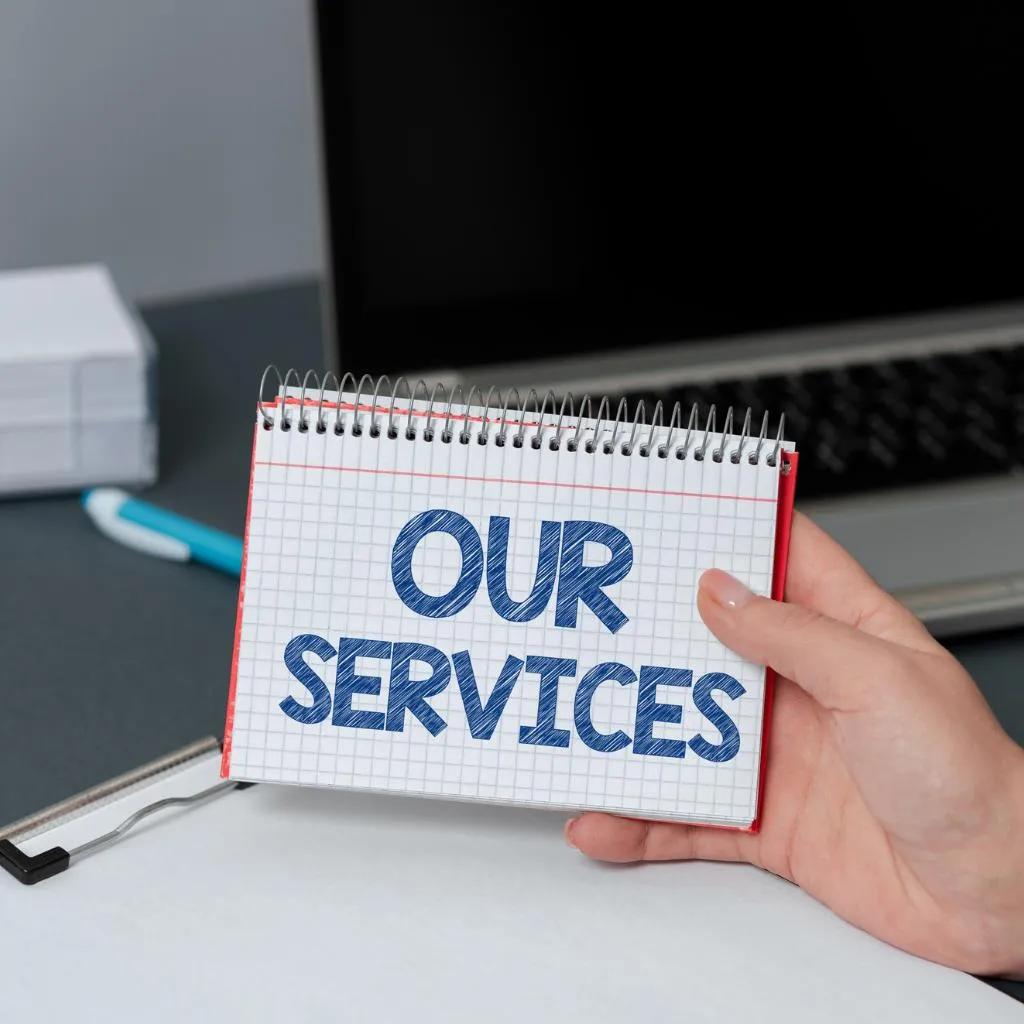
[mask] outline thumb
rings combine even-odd
[[[724,645],[750,662],[769,667],[798,685],[827,710],[859,710],[873,702],[873,695],[892,670],[892,648],[883,641],[804,606],[774,601],[754,594],[736,578],[720,570],[708,570],[700,580],[697,603],[705,624]]]

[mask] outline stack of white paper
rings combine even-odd
[[[144,325],[125,304],[105,267],[91,265],[0,273],[0,495],[43,493],[107,484],[140,485],[151,483],[157,477],[157,436],[155,410],[155,350]]]

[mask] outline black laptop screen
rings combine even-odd
[[[386,0],[363,2],[319,2],[317,28],[329,247],[339,368],[377,373],[499,362],[1015,299],[1024,293],[1024,173],[1018,137],[1024,80],[1024,14],[987,17],[935,13],[904,25],[857,4],[832,4],[790,15],[717,4],[718,16],[681,4],[603,5]]]

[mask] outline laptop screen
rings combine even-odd
[[[1017,299],[1024,293],[1020,262],[1024,232],[1024,173],[1017,136],[1024,18],[928,13],[925,20],[904,25],[855,3],[785,14],[774,5],[753,12],[722,4],[696,15],[684,4],[581,5],[564,3],[379,0],[369,3],[324,0],[316,7],[333,326],[341,348],[333,368],[374,373],[476,366]]]

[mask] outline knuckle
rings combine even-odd
[[[773,616],[775,628],[788,632],[796,633],[812,629],[822,621],[822,616],[814,610],[801,605],[783,603],[776,605],[775,615]]]
[[[635,859],[639,861],[647,861],[655,858],[653,856],[654,853],[652,839],[652,822],[639,822],[640,830],[635,841]]]

